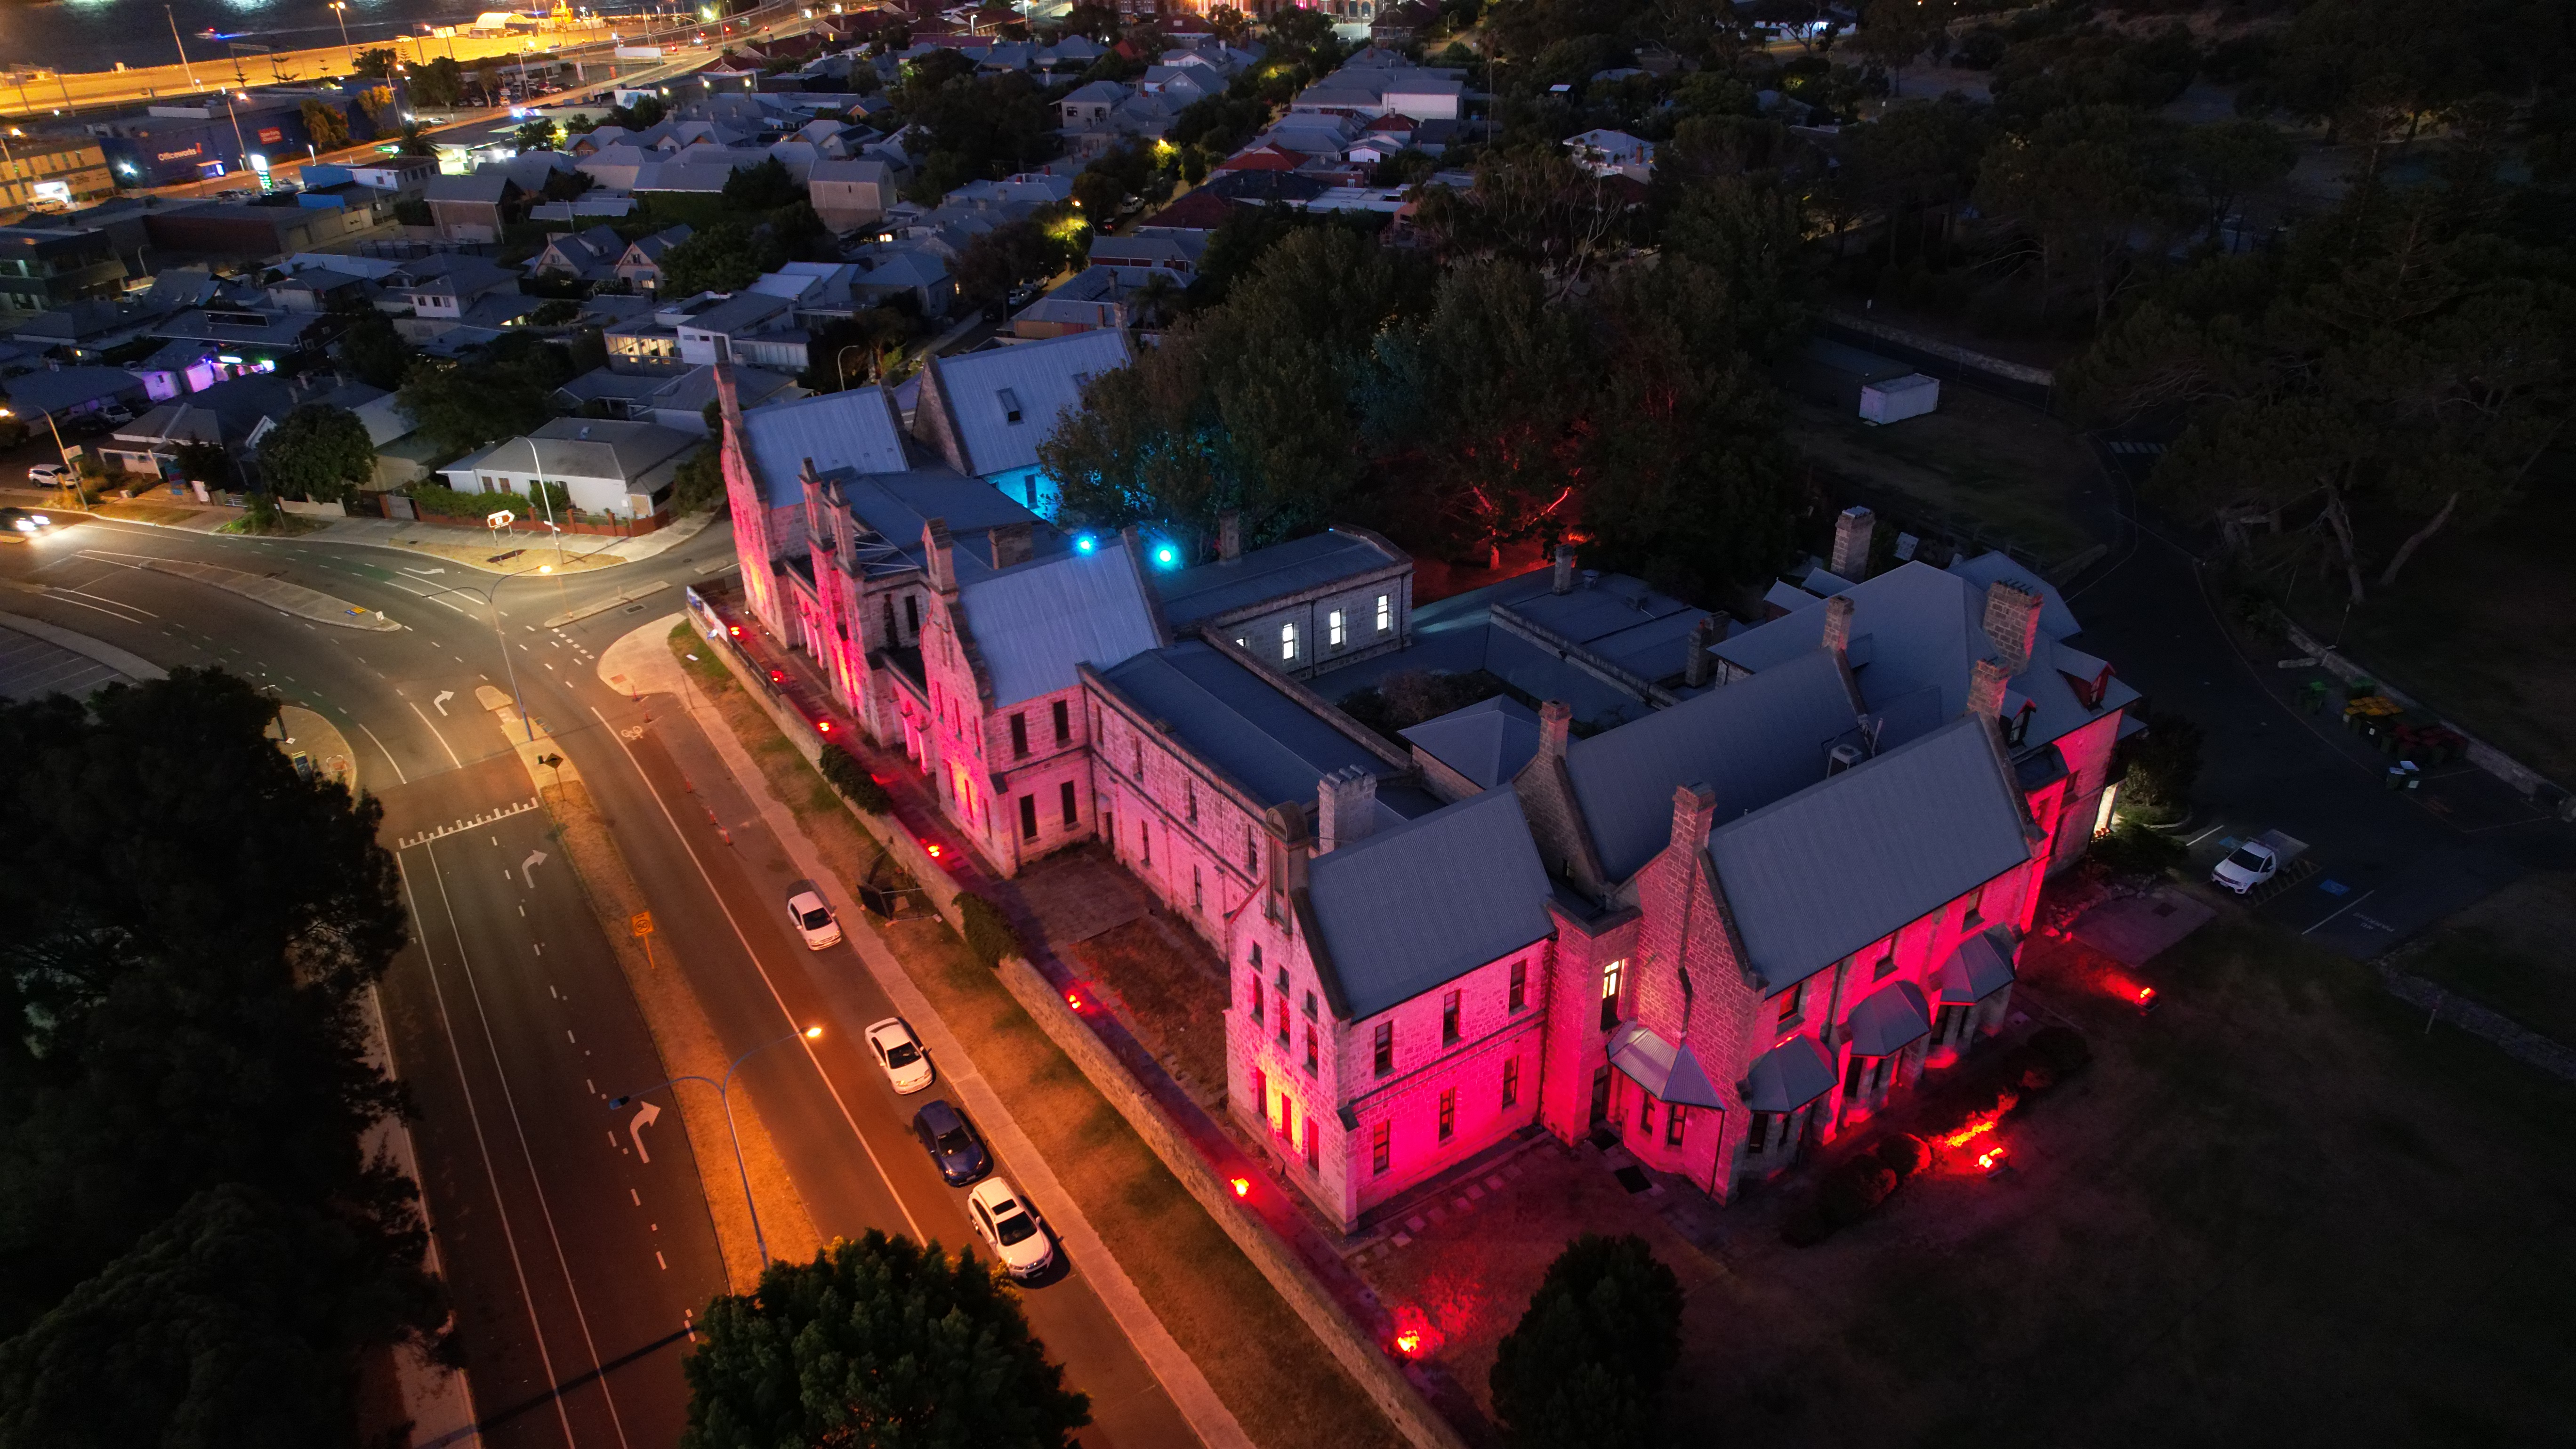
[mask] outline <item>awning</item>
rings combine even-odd
[[[1863,1000],[1851,1015],[1849,1037],[1855,1054],[1879,1058],[1893,1054],[1930,1033],[1930,1014],[1923,994],[1913,983],[1900,981]]]
[[[1966,939],[1944,964],[1940,973],[1940,1002],[1944,1005],[1973,1005],[2016,980],[2010,959],[2009,939],[1998,926]]]
[[[1835,1083],[1835,1068],[1813,1037],[1802,1034],[1778,1046],[1756,1060],[1740,1091],[1744,1104],[1751,1111],[1781,1113],[1794,1111],[1828,1092]]]
[[[1652,1096],[1672,1105],[1718,1108],[1724,1104],[1687,1044],[1670,1044],[1642,1025],[1632,1022],[1621,1027],[1609,1041],[1609,1061]]]

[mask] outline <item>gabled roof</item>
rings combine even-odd
[[[1794,1111],[1830,1091],[1836,1080],[1835,1068],[1813,1037],[1802,1033],[1779,1045],[1756,1060],[1739,1089],[1746,1110],[1779,1114]]]
[[[1081,386],[1091,378],[1127,365],[1131,358],[1125,332],[1107,329],[930,360],[941,401],[955,429],[964,471],[984,476],[1036,465],[1038,445],[1053,431],[1061,414],[1079,407]]]
[[[1696,782],[1716,791],[1716,820],[1729,822],[1824,779],[1834,743],[1854,737],[1857,716],[1834,658],[1819,648],[1807,656],[1569,745],[1566,763],[1576,798],[1609,881],[1625,881],[1666,846],[1669,839],[1675,788]]]
[[[809,459],[819,472],[847,468],[863,474],[900,473],[908,467],[901,431],[882,389],[866,387],[766,405],[742,413],[742,444],[746,462],[763,497],[772,508],[803,504],[802,468]]]
[[[694,448],[700,440],[688,434],[648,422],[605,419],[556,418],[527,435],[500,443],[462,459],[444,471],[453,474],[469,473],[478,468],[528,473],[543,477],[611,478],[631,483],[679,453]]]
[[[954,542],[951,561],[961,581],[974,581],[995,572],[990,565],[989,530],[1027,524],[1034,558],[1051,558],[1070,550],[1070,540],[983,480],[965,477],[936,462],[898,473],[862,474],[846,469],[818,474],[824,506],[841,512],[849,521],[844,566],[871,575],[924,568],[924,526],[933,517],[946,522]]]
[[[1668,1042],[1638,1021],[1623,1024],[1610,1038],[1607,1055],[1612,1064],[1658,1100],[1677,1106],[1719,1108],[1725,1106],[1687,1042]]]
[[[1270,679],[1203,642],[1193,640],[1139,654],[1102,672],[1102,678],[1149,719],[1168,725],[1195,757],[1217,768],[1266,808],[1296,800],[1312,807],[1321,778],[1354,765],[1375,776],[1393,773],[1388,763],[1281,690]],[[1381,825],[1400,823],[1403,815],[1383,809],[1377,817]]]
[[[424,200],[431,202],[467,202],[496,204],[505,200],[519,189],[506,171],[478,169],[475,173],[462,175],[442,174],[430,177],[424,185]]]
[[[1720,813],[1707,847],[1754,969],[1773,991],[1812,975],[2029,860],[2030,850],[2015,792],[1997,762],[1985,721],[1960,716],[1933,732],[1737,819]]]
[[[961,582],[958,601],[974,634],[998,708],[1076,686],[1080,663],[1106,669],[1162,644],[1151,603],[1143,588],[1139,567],[1121,538],[1090,553],[1071,553],[1002,570],[982,579]]]
[[[1154,577],[1166,620],[1178,631],[1252,605],[1383,570],[1407,560],[1370,535],[1340,529],[1328,530],[1244,553],[1236,559],[1211,562]]]
[[[1316,922],[1318,971],[1338,1017],[1363,1020],[1545,938],[1554,928],[1545,906],[1550,888],[1517,797],[1512,791],[1488,791],[1314,858],[1309,868],[1308,896]]]
[[[1506,695],[1498,695],[1400,731],[1403,738],[1479,787],[1490,789],[1508,782],[1537,752],[1540,732],[1537,712]]]

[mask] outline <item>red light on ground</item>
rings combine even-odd
[[[1947,1147],[1960,1147],[1977,1138],[1995,1130],[1996,1123],[1992,1118],[1972,1123],[1942,1138],[1942,1144]]]
[[[733,625],[728,627],[732,636],[739,637],[741,633],[741,629],[739,625]]]
[[[1422,1335],[1417,1331],[1409,1330],[1398,1334],[1394,1340],[1394,1346],[1399,1353],[1408,1358],[1418,1356],[1422,1347]]]
[[[775,669],[769,671],[769,678],[774,682],[784,682],[785,677],[782,671]]]
[[[1079,994],[1073,991],[1068,991],[1065,996],[1068,1006],[1077,1011],[1082,1009],[1083,1004]]]
[[[2004,1169],[2007,1163],[2007,1154],[2005,1149],[1999,1145],[1989,1149],[1977,1158],[1977,1165],[1980,1171],[1992,1175]]]
[[[936,843],[924,843],[927,855],[935,859],[942,855],[942,847]]]
[[[1251,1187],[1250,1181],[1242,1177],[1236,1177],[1230,1180],[1230,1185],[1234,1193],[1239,1199],[1248,1197]]]
[[[832,726],[830,721],[827,720],[817,721],[816,727],[819,733],[828,734],[831,730]]]
[[[2152,1010],[2158,1002],[2158,994],[2153,987],[2139,987],[2135,993],[2134,998],[2136,1004],[2141,1012]]]

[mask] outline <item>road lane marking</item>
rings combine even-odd
[[[551,1390],[561,1382],[553,1367],[515,1237],[502,1196],[474,1094],[427,942],[421,945],[436,1004],[489,1183],[503,1235],[530,1322],[546,1383]],[[413,919],[422,919],[411,881],[398,853],[397,864]],[[557,1391],[553,1396],[567,1444],[577,1444],[562,1395]],[[463,958],[462,936],[458,937],[459,956]],[[430,863],[436,874],[434,854]]]
[[[450,756],[453,765],[458,768],[462,768],[462,760],[454,749],[427,714],[421,710],[417,702],[406,701],[415,713],[439,740],[442,746]]]
[[[399,783],[408,784],[407,776],[392,753],[372,731],[361,722],[358,726],[385,756],[388,763],[397,775]]]
[[[472,998],[530,1178],[576,1318],[590,1356],[593,1377],[606,1403],[620,1446],[628,1445],[620,1417],[566,1256],[547,1201],[539,1172],[494,1038],[489,1016],[480,998],[479,987],[464,949],[461,928],[457,925],[451,899],[445,887],[443,873],[436,870],[434,848],[431,853],[433,871]],[[549,1390],[554,1393],[560,1410],[562,1402],[560,1383],[549,1371]]]
[[[787,1006],[721,890],[716,885],[687,833],[680,830],[669,808],[622,738],[618,743],[692,861],[785,1020],[793,1027],[801,1025]],[[910,1206],[860,1128],[832,1076],[821,1065],[810,1043],[798,1030],[798,1044],[895,1201],[916,1241],[929,1241]],[[592,711],[613,738],[617,732],[595,706]]]

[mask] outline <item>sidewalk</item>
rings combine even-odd
[[[924,844],[958,884],[984,898],[1008,916],[1030,953],[1029,964],[1060,997],[1090,986],[1059,951],[1097,924],[1088,908],[1078,913],[1084,920],[1059,920],[1032,898],[1025,881],[1000,879],[984,867],[968,839],[950,825],[933,800],[926,780],[903,754],[870,744],[856,719],[837,707],[801,655],[777,647],[753,616],[733,610],[730,599],[701,588],[700,595],[740,632],[727,637],[750,664],[750,672],[807,722],[831,721],[833,735],[868,767],[893,799],[893,817],[910,836]],[[1384,1353],[1400,1331],[1396,1317],[1352,1267],[1289,1182],[1281,1159],[1246,1144],[1205,1108],[1112,1012],[1088,1011],[1077,1016],[1169,1126],[1188,1142],[1218,1182],[1245,1180],[1269,1183],[1273,1191],[1237,1194],[1236,1209],[1261,1223],[1357,1333]],[[1463,1387],[1423,1360],[1392,1360],[1399,1371],[1452,1425],[1478,1423],[1482,1416]]]

